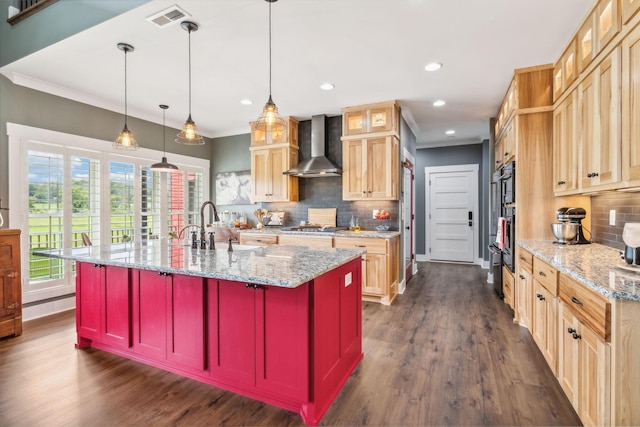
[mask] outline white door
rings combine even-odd
[[[426,201],[427,207],[427,255],[430,260],[465,262],[472,262],[476,259],[478,227],[477,214],[478,207],[477,195],[478,165],[461,165],[455,166],[425,168],[427,187]]]

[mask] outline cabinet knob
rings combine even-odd
[[[581,339],[581,335],[578,335],[575,331],[572,335],[573,339]]]
[[[587,178],[590,178],[594,175],[592,173],[588,173],[587,176]]]
[[[522,280],[526,279],[525,278],[525,276],[521,274],[520,273],[519,278]]]
[[[568,333],[571,334],[575,333],[577,331],[573,328],[569,327],[567,330]]]
[[[172,273],[164,272],[159,271],[158,274],[159,275],[165,277],[172,275],[170,274]]]
[[[539,271],[539,275],[543,277],[547,277],[545,273],[541,271]]]
[[[100,268],[104,267],[104,265],[96,263],[95,263],[92,265],[96,268]]]
[[[509,152],[505,152],[504,155],[506,158],[509,154]]]
[[[560,180],[562,181],[558,181],[557,184],[558,185],[562,185],[566,184],[566,181]]]
[[[545,299],[545,297],[541,294],[537,293],[539,294],[536,295],[537,297],[540,301],[544,301]]]

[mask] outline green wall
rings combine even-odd
[[[0,74],[0,197],[3,207],[8,207],[8,191],[10,184],[8,173],[8,142],[6,122],[8,122],[109,141],[114,141],[124,124],[124,116],[121,114],[16,85]],[[130,117],[128,118],[128,126],[141,147],[158,150],[162,150],[162,125]],[[176,153],[211,160],[213,142],[207,138],[204,146],[185,146],[170,142],[171,138],[167,136],[167,153]],[[179,133],[176,129],[167,128],[167,135]],[[212,161],[210,173],[214,177],[216,170]],[[162,111],[158,108],[159,122]],[[225,146],[234,144],[222,144]],[[248,147],[246,151],[248,159]]]

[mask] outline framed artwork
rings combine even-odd
[[[239,171],[237,172],[227,172],[217,173],[215,179],[216,202],[216,206],[227,205],[247,205],[252,204],[250,197],[251,191],[251,176],[250,171]]]

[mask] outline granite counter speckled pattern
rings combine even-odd
[[[313,249],[305,247],[282,246],[260,247],[237,245],[237,249],[232,252],[227,252],[227,245],[220,245],[219,249],[211,251],[207,250],[193,249],[189,246],[167,244],[165,240],[154,240],[141,243],[117,244],[109,246],[95,246],[61,250],[35,251],[34,254],[85,262],[204,277],[291,288],[299,286],[354,259],[361,257],[366,252],[359,250],[330,248],[322,249]]]
[[[284,231],[278,228],[268,228],[264,229],[252,229],[239,231],[239,233],[258,234],[287,235],[307,235],[320,236],[343,237],[353,237],[376,238],[389,238],[400,235],[400,231],[391,231],[381,232],[373,230],[362,230],[359,232],[355,232],[347,230],[342,230],[334,232],[303,231]]]
[[[626,265],[620,257],[620,251],[600,244],[576,245],[561,245],[555,244],[551,241],[533,241],[527,240],[516,242],[521,246],[559,270],[603,295],[610,298],[627,300],[640,301],[640,274],[624,270],[616,267]]]

